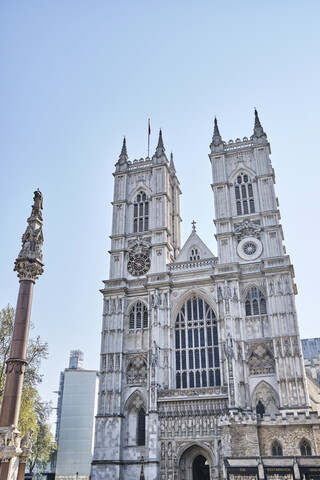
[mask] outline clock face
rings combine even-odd
[[[145,274],[150,268],[151,263],[149,258],[147,255],[141,254],[136,254],[134,255],[129,257],[129,260],[127,266],[128,271],[131,275],[136,276],[140,276]]]

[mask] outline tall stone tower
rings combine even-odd
[[[110,277],[102,291],[104,298],[99,397],[92,479],[139,479],[142,459],[145,478],[149,480],[202,480],[245,477],[267,478],[273,475],[299,478],[320,461],[319,419],[309,406],[294,299],[295,291],[292,266],[284,248],[268,140],[256,112],[252,137],[224,143],[216,119],[209,155],[212,168],[218,258],[197,235],[194,221],[189,237],[181,249],[180,234],[179,183],[172,157],[167,160],[161,130],[155,156],[129,162],[125,140],[116,166],[111,243]]]

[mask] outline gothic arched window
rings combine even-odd
[[[138,412],[137,423],[137,445],[141,446],[145,445],[145,411],[143,407],[141,407]]]
[[[133,223],[133,229],[134,233],[146,231],[149,229],[149,203],[147,199],[146,192],[140,191],[136,197],[134,204]]]
[[[307,440],[303,439],[300,444],[300,451],[302,456],[312,455],[311,446],[309,442]]]
[[[175,344],[176,366],[176,388],[192,388],[212,386],[220,386],[221,384],[217,321],[214,313],[211,307],[201,298],[194,296],[185,302],[177,316],[175,324]]]
[[[253,189],[251,180],[248,175],[244,173],[240,173],[237,177],[235,181],[235,195],[236,201],[237,215],[241,215],[246,214],[253,213],[255,212],[255,208],[253,194]]]
[[[130,312],[129,319],[129,329],[132,330],[138,330],[143,329],[148,327],[148,314],[147,307],[141,302],[137,302],[132,308]]]
[[[245,310],[246,316],[267,315],[266,300],[261,290],[254,286],[248,292],[246,296],[245,305]]]
[[[282,447],[280,443],[276,440],[272,443],[271,450],[272,456],[282,456],[283,454]]]

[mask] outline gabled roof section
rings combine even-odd
[[[174,262],[175,263],[185,262],[199,260],[216,258],[211,251],[206,245],[200,238],[196,232],[194,227],[191,233]]]

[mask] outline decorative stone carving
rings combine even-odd
[[[43,199],[41,192],[38,190],[34,192],[34,203],[32,207],[31,215],[28,219],[28,225],[26,230],[22,237],[22,248],[15,262],[14,271],[17,271],[20,280],[30,280],[34,282],[43,272],[43,261],[42,250],[43,240],[42,225],[43,221],[42,217]]]
[[[147,363],[145,357],[141,355],[137,355],[139,356],[134,356],[129,358],[127,365],[126,373],[127,383],[130,384],[135,384],[137,385],[146,384],[147,380]]]
[[[32,443],[33,429],[29,428],[24,436],[21,441],[21,448],[28,449],[29,449],[32,447]]]
[[[7,427],[1,427],[0,430],[0,447],[10,447],[19,448],[20,446],[21,439],[21,435],[14,425],[11,425]]]
[[[139,235],[134,239],[130,241],[129,242],[128,247],[129,255],[142,254],[147,254],[149,251],[151,247],[150,239],[148,238],[144,238]]]
[[[16,373],[24,374],[26,366],[27,366],[28,362],[22,359],[11,358],[6,361],[7,366],[6,367],[6,373],[10,373],[13,371]]]
[[[257,344],[252,350],[248,361],[249,367],[249,371],[251,375],[267,374],[275,372],[275,365],[274,358],[270,350],[263,344]]]
[[[251,221],[245,220],[239,224],[235,224],[234,233],[238,240],[239,241],[247,237],[254,237],[259,238],[262,230],[261,226],[259,225],[260,221]]]
[[[108,354],[108,359],[107,372],[109,373],[113,372],[114,368],[114,354]]]

